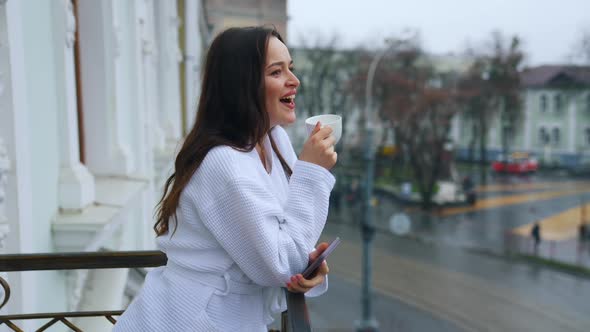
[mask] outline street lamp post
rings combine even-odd
[[[357,322],[357,331],[361,332],[377,331],[378,324],[373,315],[371,299],[372,259],[372,242],[375,230],[372,221],[372,201],[375,155],[375,147],[373,143],[374,127],[371,117],[372,107],[372,88],[375,72],[378,64],[385,55],[394,45],[390,40],[386,40],[388,46],[376,54],[369,67],[366,84],[366,103],[364,111],[366,135],[364,145],[366,168],[366,175],[364,205],[364,216],[362,224],[363,255],[362,288],[362,316],[361,320]]]

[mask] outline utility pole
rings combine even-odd
[[[366,103],[364,111],[366,133],[365,134],[364,149],[365,153],[364,158],[366,165],[366,171],[364,203],[364,218],[361,227],[363,246],[362,287],[362,319],[356,322],[358,332],[373,332],[378,330],[378,322],[373,316],[371,295],[372,291],[371,283],[372,275],[372,243],[375,231],[372,220],[372,202],[374,175],[375,153],[375,147],[373,143],[374,127],[371,116],[373,111],[372,98],[372,87],[377,66],[386,53],[395,45],[391,40],[386,40],[388,46],[376,54],[369,67],[366,84]]]

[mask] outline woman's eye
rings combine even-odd
[[[276,76],[280,75],[281,71],[282,70],[276,70],[272,72],[271,73],[272,76]]]
[[[296,71],[295,67],[292,67],[288,69],[292,72],[295,72]]]

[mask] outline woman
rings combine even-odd
[[[287,135],[281,126],[295,122],[295,94],[300,82],[293,73],[293,62],[279,34],[274,29],[255,27],[251,28],[230,28],[215,38],[208,52],[196,123],[188,135],[176,159],[174,174],[167,180],[155,227],[158,245],[168,256],[167,266],[150,271],[141,291],[115,325],[115,331],[266,331],[273,312],[284,310],[284,296],[280,287],[286,287],[293,292],[307,292],[308,296],[322,294],[327,288],[328,265],[323,264],[315,277],[307,281],[300,274],[312,259],[327,246],[324,242],[312,253],[327,218],[329,196],[335,180],[329,171],[335,164],[337,157],[330,128],[316,127],[297,158]]]

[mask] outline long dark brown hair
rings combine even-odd
[[[195,124],[186,137],[182,147],[175,160],[175,170],[165,183],[163,195],[157,207],[154,229],[158,236],[165,234],[169,231],[169,221],[173,218],[177,222],[176,214],[181,194],[183,190],[210,150],[218,145],[226,145],[241,151],[251,151],[269,131],[270,121],[265,105],[264,69],[268,42],[272,36],[283,42],[282,36],[272,27],[249,27],[247,28],[231,28],[220,33],[213,41],[207,53],[202,87]],[[292,175],[291,170],[278,150],[270,134],[272,146],[288,176]]]

